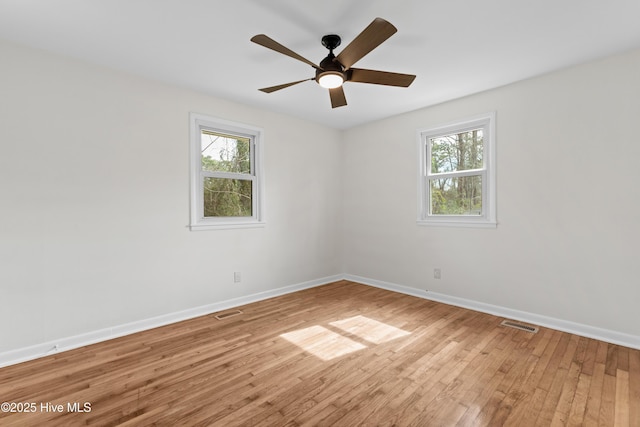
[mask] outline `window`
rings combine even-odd
[[[495,180],[495,112],[481,116],[454,123],[418,131],[420,148],[419,205],[418,222],[422,225],[496,227]]]
[[[193,113],[190,115],[191,129],[191,230],[260,226],[263,222],[260,150],[263,143],[263,133],[261,129],[250,126]]]

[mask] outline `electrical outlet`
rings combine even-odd
[[[234,283],[240,283],[241,281],[241,273],[239,272],[234,272]]]
[[[441,269],[439,268],[434,268],[433,273],[434,280],[435,279],[441,279]]]

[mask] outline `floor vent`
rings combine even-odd
[[[536,333],[540,330],[538,329],[540,328],[508,320],[505,320],[501,322],[501,326],[505,326],[525,331],[527,332]]]
[[[243,313],[242,311],[238,310],[234,310],[232,311],[231,311],[215,315],[215,318],[219,320],[223,320]]]

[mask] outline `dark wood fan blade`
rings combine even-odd
[[[270,87],[259,89],[261,91],[267,93],[271,93],[281,89],[283,89],[305,81],[314,80],[314,78],[309,78],[311,79],[306,79],[298,81],[288,83]]]
[[[353,82],[367,83],[374,84],[394,86],[407,87],[413,82],[416,77],[415,75],[397,73],[374,70],[352,68],[348,72],[347,80]]]
[[[337,57],[337,59],[346,70],[378,46],[398,30],[392,24],[381,18],[377,18],[366,28],[346,47],[345,47]]]
[[[255,43],[273,50],[303,62],[319,70],[321,70],[317,65],[282,45],[274,40],[263,34],[259,34],[251,38],[251,41]]]
[[[329,89],[330,96],[331,100],[332,108],[335,108],[347,105],[347,103],[343,88],[344,87],[340,86],[338,87],[333,89]]]

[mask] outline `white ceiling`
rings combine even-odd
[[[292,115],[342,129],[471,94],[558,69],[640,47],[640,0],[322,0],[54,0],[0,0],[0,38],[78,58],[232,100]],[[305,64],[250,42],[251,36],[263,33],[317,64],[328,52],[319,41],[324,34],[339,34],[343,41],[336,54],[376,17],[382,17],[398,27],[397,33],[357,63],[356,67],[414,74],[418,77],[408,89],[356,83],[345,84],[348,106],[331,110],[328,92],[311,80],[271,94],[259,93],[258,88],[314,77],[314,69]]]

